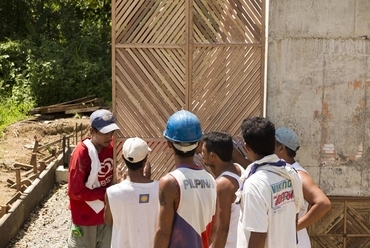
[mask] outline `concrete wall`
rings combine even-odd
[[[285,126],[292,128],[298,133],[301,141],[301,147],[297,154],[298,161],[306,168],[316,182],[326,194],[333,196],[370,196],[370,79],[370,0],[280,0],[269,2],[268,64],[267,69],[267,116],[275,123],[276,127]]]

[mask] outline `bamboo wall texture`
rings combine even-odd
[[[235,136],[239,135],[241,121],[248,116],[259,116],[263,115],[264,36],[265,0],[203,0],[169,1],[126,0],[112,0],[112,28],[113,110],[121,129],[116,138],[116,162],[121,163],[120,146],[126,138],[136,136],[141,137],[149,143],[153,151],[150,156],[154,178],[158,178],[174,168],[173,157],[163,138],[163,132],[168,118],[175,112],[181,109],[189,110],[198,116],[205,132],[213,130],[226,131]]]
[[[370,199],[366,198],[346,197],[331,197],[330,199],[332,203],[332,209],[319,221],[308,228],[311,239],[312,248],[351,248],[370,247]]]

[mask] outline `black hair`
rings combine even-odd
[[[275,146],[275,125],[271,121],[266,118],[262,117],[254,117],[248,118],[243,120],[242,123],[241,128],[244,141],[251,149],[255,153],[259,155],[264,156],[274,154]]]
[[[285,147],[287,152],[287,156],[291,158],[295,158],[296,154],[296,151],[293,151],[293,150],[286,146]],[[276,140],[276,145],[277,147],[283,145],[283,144]],[[299,148],[298,146],[297,151]]]
[[[208,152],[214,152],[222,161],[227,162],[232,161],[233,144],[231,135],[227,133],[223,132],[220,132],[214,131],[205,134],[202,139]]]
[[[123,158],[128,169],[132,171],[135,171],[143,167],[144,165],[145,167],[145,163],[146,159],[144,159],[140,161],[135,163],[131,162],[123,157]]]

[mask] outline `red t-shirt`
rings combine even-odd
[[[98,155],[101,164],[101,168],[98,174],[98,178],[101,187],[91,190],[85,186],[91,171],[91,160],[88,153],[88,149],[84,143],[80,142],[72,152],[69,167],[68,189],[69,203],[69,209],[71,210],[72,222],[77,225],[87,226],[103,224],[104,222],[104,209],[97,213],[84,201],[104,200],[106,189],[110,184],[113,179],[113,140],[109,147],[104,147]]]

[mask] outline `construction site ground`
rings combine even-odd
[[[35,138],[39,140],[38,146],[48,144],[61,138],[65,134],[69,134],[73,133],[77,125],[82,124],[85,129],[89,124],[89,118],[67,118],[39,121],[24,121],[18,122],[8,127],[4,133],[0,137],[0,205],[4,205],[16,192],[16,190],[9,187],[8,179],[15,181],[16,179],[15,167],[13,166],[16,162],[24,164],[29,164],[31,159]],[[50,156],[53,149],[57,151],[61,149],[61,144],[54,144],[36,155],[39,160],[40,158]]]
[[[16,181],[15,163],[30,164],[30,162],[35,142],[35,137],[38,141],[38,146],[46,145],[62,138],[64,133],[67,135],[75,132],[76,127],[81,126],[85,135],[89,124],[89,118],[79,116],[79,118],[64,118],[40,121],[32,120],[18,122],[8,127],[0,137],[0,206],[4,206],[17,192],[16,188],[11,188],[9,181]],[[46,199],[36,208],[17,235],[13,238],[8,247],[29,247],[65,247],[65,243],[69,222],[69,212],[67,206],[68,202],[66,192],[67,188],[67,184],[59,185],[56,184],[54,189]],[[60,152],[62,148],[61,141],[36,154],[38,158],[48,157],[52,156],[52,151]],[[73,145],[75,141],[69,140]],[[22,168],[21,175],[25,172]]]

